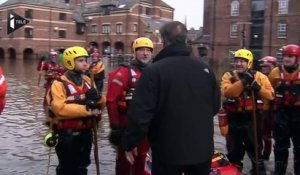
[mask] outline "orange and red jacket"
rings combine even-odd
[[[221,92],[223,97],[226,98],[227,103],[225,104],[224,108],[225,108],[227,112],[249,112],[253,111],[253,102],[252,95],[250,87],[250,84],[245,87],[244,87],[236,71],[232,71],[232,73],[228,72],[225,73],[222,78],[221,87]],[[262,109],[264,101],[273,100],[274,96],[274,91],[269,81],[267,76],[258,71],[256,71],[254,75],[254,78],[257,83],[261,86],[261,88],[258,93],[255,94],[256,102],[256,106],[258,109]]]
[[[6,103],[6,99],[5,97],[7,89],[7,83],[4,75],[3,74],[2,68],[0,66],[0,114],[1,114],[4,108]]]
[[[122,66],[115,71],[117,72],[113,72],[113,75],[109,76],[108,82],[107,97],[107,108],[110,122],[110,126],[116,126],[122,128],[120,129],[124,129],[127,123],[127,111],[130,100],[131,101],[133,93],[135,89],[136,83],[139,78],[141,75],[141,71],[129,66]]]
[[[277,67],[272,70],[269,75],[269,77],[270,81],[274,88],[276,92],[275,99],[275,104],[276,106],[295,107],[300,107],[300,67],[297,68],[294,72],[290,73],[287,72],[284,68],[284,66],[280,66],[282,67]],[[282,83],[283,83],[285,88],[283,92],[278,92],[277,87]],[[296,90],[297,91],[293,91],[292,89]]]
[[[85,102],[85,93],[90,87],[91,82],[89,77],[83,75],[83,83],[81,87],[76,85],[65,76],[61,76],[62,79],[56,80],[52,83],[50,92],[48,93],[47,97],[49,108],[53,113],[53,115],[51,119],[52,123],[58,127],[58,129],[68,129],[66,128],[75,129],[88,129],[92,127],[91,122],[92,114],[91,110],[86,107]],[[105,98],[103,96],[98,102],[100,110],[105,103]]]
[[[61,66],[58,63],[49,61],[41,61],[38,66],[37,70],[41,72],[44,71],[45,71],[45,75],[44,76],[46,81],[48,81],[45,83],[49,83],[51,84],[53,80],[57,79],[58,78],[62,75],[63,75],[66,70]]]

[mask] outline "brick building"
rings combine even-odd
[[[204,0],[205,7],[204,10],[204,24],[203,35],[209,36],[210,41],[206,46],[208,50],[208,56],[210,59],[210,63],[216,68],[223,68],[226,64],[227,66],[233,52],[240,48],[248,48],[254,53],[255,61],[266,55],[278,56],[279,50],[283,45],[290,44],[300,44],[300,34],[299,30],[300,26],[300,0],[224,0],[220,1],[214,0]]]
[[[159,42],[159,34],[158,29],[165,23],[173,20],[174,9],[172,7],[160,0],[87,0],[83,1],[79,0],[42,0],[38,1],[34,0],[9,0],[0,6],[0,58],[15,58],[20,59],[35,58],[40,55],[48,53],[51,48],[61,51],[68,47],[76,45],[84,47],[92,46],[99,49],[104,54],[131,54],[131,44],[137,37],[144,36],[150,37],[154,41],[155,47],[154,51],[157,52],[163,47]],[[29,20],[29,24],[26,25],[7,36],[7,17],[8,11],[12,11],[17,14]]]

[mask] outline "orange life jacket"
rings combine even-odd
[[[283,71],[281,67],[279,67],[280,75],[280,83],[284,83],[284,86],[285,88],[283,92],[279,92],[277,88],[276,87],[275,103],[277,106],[294,107],[300,107],[300,71],[299,67],[292,77],[288,76],[290,75],[284,71]]]
[[[60,79],[59,79],[63,84],[66,90],[67,95],[67,99],[66,103],[72,103],[81,104],[85,104],[85,94],[87,91],[87,90],[91,88],[89,84],[84,80],[83,81],[83,85],[82,89],[77,86],[74,84],[64,80]],[[59,120],[56,126],[57,129],[59,130],[68,129],[81,130],[86,129],[90,129],[93,127],[92,118],[93,117],[87,117],[83,118],[69,119]]]
[[[235,98],[228,98],[224,101],[223,106],[226,111],[226,112],[230,113],[245,112],[251,112],[255,109],[258,110],[262,110],[263,108],[263,101],[257,97],[253,97],[255,98],[255,107],[253,103],[252,91],[249,86],[245,88],[239,97]],[[237,81],[237,80],[233,72],[231,70],[230,73],[232,77],[230,79],[232,84],[233,83]]]

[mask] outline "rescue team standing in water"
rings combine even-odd
[[[149,65],[153,56],[153,44],[151,40],[145,37],[137,38],[133,43],[132,47],[134,58],[128,65],[123,65],[109,73],[107,99],[102,94],[105,68],[98,50],[94,48],[88,53],[86,49],[78,46],[67,48],[64,52],[62,58],[63,65],[58,64],[57,53],[52,49],[49,54],[49,60],[41,60],[38,66],[38,72],[45,72],[45,95],[44,106],[47,110],[51,134],[49,146],[54,146],[58,159],[56,170],[56,175],[87,175],[87,168],[91,162],[90,156],[93,142],[93,129],[101,119],[103,107],[107,106],[111,131],[109,137],[110,142],[115,146],[117,151],[116,164],[116,175],[122,175],[148,175],[152,172],[144,170],[147,152],[150,146],[153,154],[152,175],[185,173],[185,175],[218,173],[222,175],[237,175],[242,171],[244,155],[246,151],[252,163],[251,174],[267,174],[263,161],[268,161],[272,150],[272,137],[274,141],[274,175],[286,175],[290,142],[293,141],[294,165],[294,175],[300,175],[300,69],[299,65],[300,57],[300,49],[298,45],[288,44],[282,48],[283,60],[279,66],[276,57],[266,56],[259,60],[261,72],[252,69],[254,58],[251,51],[243,48],[236,51],[234,55],[234,70],[224,73],[219,89],[212,70],[196,58],[192,58],[186,46],[186,27],[179,22],[170,22],[160,29],[164,48],[154,59],[153,64]],[[223,103],[220,113],[222,134],[226,139],[227,154],[228,160],[224,154],[213,154],[213,117],[219,109],[219,90],[221,91]],[[0,67],[0,114],[3,110],[6,102],[5,96],[7,88],[7,82]],[[203,86],[210,87],[207,92],[201,94]],[[215,160],[227,159],[227,165]],[[225,166],[234,168],[225,171]],[[87,63],[89,56],[92,61]]]

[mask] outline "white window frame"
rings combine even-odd
[[[279,0],[278,3],[278,14],[288,14],[289,0]]]
[[[231,24],[230,29],[230,38],[238,38],[238,28],[239,30],[238,24],[234,23],[235,24]]]
[[[102,27],[102,34],[110,34],[111,30],[110,24],[103,24]]]
[[[238,0],[233,0],[231,3],[231,16],[239,16],[239,10],[240,4]]]
[[[123,24],[121,23],[117,23],[116,26],[116,33],[118,34],[122,34],[123,32]]]
[[[138,30],[138,24],[134,23],[136,24],[133,24],[133,32],[137,32]]]
[[[97,29],[98,25],[96,24],[92,24],[91,27],[91,33],[97,33]]]
[[[277,37],[280,38],[287,38],[287,24],[283,22],[279,22],[281,23],[278,23],[277,28]]]
[[[27,38],[33,38],[34,30],[32,27],[25,27],[24,30],[24,37]],[[27,32],[29,32],[28,35],[27,34],[26,36]]]

